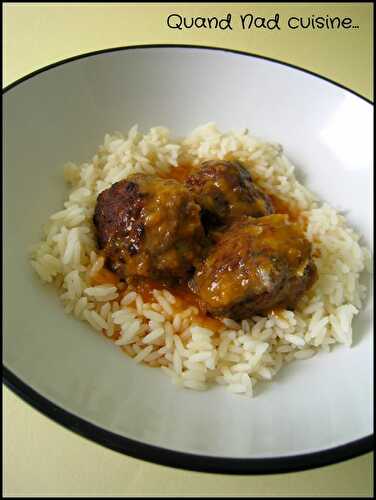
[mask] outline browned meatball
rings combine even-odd
[[[268,196],[255,186],[249,173],[240,163],[235,162],[211,160],[202,163],[201,168],[187,179],[186,184],[194,195],[197,202],[202,207],[202,219],[205,229],[209,230],[218,226],[228,224],[243,215],[249,215],[255,217],[259,217],[273,213],[273,206]]]
[[[136,174],[123,181],[117,182],[98,196],[93,220],[96,227],[99,248],[103,250],[111,269],[121,277],[134,276],[162,279],[187,277],[200,254],[204,235],[200,219],[200,208],[194,201],[192,195],[185,186],[172,179],[164,179],[150,175]]]
[[[312,286],[317,277],[316,267],[311,256],[311,244],[306,239],[298,226],[289,222],[288,216],[279,214],[257,218],[245,217],[236,222],[220,235],[216,245],[212,247],[205,261],[197,269],[191,286],[213,315],[228,316],[235,319],[243,319],[276,307],[294,308],[302,294]]]

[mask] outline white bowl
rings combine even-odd
[[[40,238],[41,227],[49,214],[61,208],[65,193],[61,167],[68,160],[79,162],[89,160],[106,132],[126,130],[135,122],[144,130],[153,125],[166,125],[178,135],[186,133],[199,124],[214,120],[221,129],[248,127],[255,135],[283,144],[287,155],[298,167],[306,185],[329,203],[347,212],[348,219],[371,246],[372,238],[372,105],[353,93],[314,75],[280,63],[245,54],[213,49],[171,46],[167,47],[137,47],[96,53],[53,65],[26,77],[6,88],[4,98],[5,133],[4,336],[4,377],[7,384],[24,399],[58,422],[106,446],[143,459],[190,469],[242,473],[287,471],[327,464],[370,451],[373,430],[372,397],[373,342],[371,300],[354,322],[354,347],[337,347],[332,353],[286,366],[271,384],[266,384],[254,399],[245,399],[228,393],[220,387],[204,393],[177,389],[162,372],[137,365],[113,345],[94,333],[87,325],[65,315],[56,295],[49,287],[42,285],[29,264],[26,249]]]

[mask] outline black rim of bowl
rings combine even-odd
[[[234,474],[272,474],[305,470],[332,464],[360,456],[373,450],[373,434],[337,447],[331,448],[316,452],[298,455],[267,458],[234,458],[210,456],[181,452],[143,443],[105,430],[67,411],[53,403],[33,389],[3,365],[3,383],[26,402],[46,416],[70,430],[80,435],[106,447],[129,456],[150,462],[175,468],[203,472]],[[100,54],[126,50],[170,48],[208,50],[231,53],[266,60],[304,72],[326,81],[351,93],[373,105],[372,101],[340,84],[334,81],[310,71],[291,64],[274,59],[246,52],[222,48],[196,45],[162,44],[151,44],[111,48],[78,55],[48,65],[20,78],[3,89],[3,95],[11,89],[41,73],[70,62]]]

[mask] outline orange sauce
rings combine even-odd
[[[147,278],[141,278],[131,282],[129,290],[134,290],[139,293],[145,302],[152,302],[154,298],[152,293],[154,289],[159,290],[163,289],[169,291],[176,298],[176,302],[174,308],[179,311],[187,308],[193,306],[197,307],[202,312],[206,311],[198,296],[191,291],[187,282],[172,285],[166,282]]]
[[[300,211],[293,203],[289,203],[273,194],[267,194],[271,200],[275,213],[280,214],[287,214],[292,221],[298,220],[300,216]]]
[[[321,252],[319,248],[318,248],[314,250],[312,254],[314,258],[315,257],[317,258],[321,257]]]
[[[307,225],[307,220],[305,216],[302,216],[302,211],[296,205],[293,201],[287,202],[284,200],[273,194],[267,193],[272,203],[274,210],[275,214],[284,214],[288,215],[291,222],[299,224],[302,230],[304,231]]]
[[[119,279],[117,275],[106,268],[103,267],[103,268],[99,270],[96,274],[91,277],[91,282],[92,286],[95,286],[105,284],[111,284],[115,286],[117,286],[119,282]]]
[[[286,309],[282,306],[284,305],[279,305],[267,310],[267,313],[277,317],[281,316],[282,312]]]
[[[177,300],[176,304],[176,308],[182,310],[193,306],[199,309],[199,311],[203,311],[204,307],[198,296],[191,291],[187,283],[182,283],[171,287],[167,287],[168,291],[174,295]]]
[[[147,278],[143,278],[136,281],[132,281],[129,291],[133,290],[137,292],[142,298],[144,302],[153,302],[153,295],[152,293],[154,289],[158,290],[164,288],[164,284],[160,281],[154,280]]]
[[[134,290],[141,295],[144,301],[148,302],[152,302],[154,299],[152,292],[154,289],[159,290],[163,289],[168,291],[175,297],[176,301],[173,308],[178,312],[193,306],[199,310],[199,314],[195,316],[195,323],[206,328],[216,330],[223,328],[223,323],[219,320],[213,317],[207,312],[204,304],[195,293],[190,290],[188,283],[184,282],[173,286],[159,281],[143,278],[136,283],[132,284],[131,289]]]
[[[194,166],[188,163],[183,163],[175,167],[171,167],[170,171],[166,173],[160,173],[159,176],[166,179],[174,179],[180,182],[184,183],[187,179],[192,172],[193,174]]]
[[[189,307],[194,306],[198,308],[199,313],[195,318],[195,322],[201,326],[214,330],[218,330],[223,328],[223,323],[219,320],[211,316],[206,310],[205,304],[201,301],[197,295],[191,291],[187,282],[183,282],[176,285],[172,285],[167,282],[145,278],[141,278],[136,280],[131,280],[128,285],[120,294],[119,301],[121,300],[122,296],[132,290],[136,291],[142,298],[146,302],[154,302],[153,290],[168,290],[176,299],[174,306],[174,310],[181,311]],[[275,213],[287,214],[292,222],[296,222],[301,219],[301,215],[300,211],[293,202],[287,202],[263,189],[270,197]],[[196,169],[192,164],[186,163],[181,163],[177,167],[173,167],[167,172],[158,174],[161,177],[167,179],[174,179],[180,182],[184,183],[187,179]],[[117,286],[120,281],[117,275],[104,267],[91,278],[92,286],[110,283]],[[284,310],[282,306],[277,306],[267,312],[278,316]],[[116,331],[111,339],[115,341],[120,335],[120,331]],[[232,158],[225,158],[231,161]]]
[[[160,281],[146,278],[142,278],[131,284],[128,291],[133,290],[140,294],[145,302],[153,302],[154,298],[152,293],[154,289],[159,290],[167,290],[175,297],[176,301],[174,305],[174,309],[177,313],[183,311],[188,308],[193,306],[197,308],[199,312],[198,314],[194,316],[195,322],[200,326],[216,331],[223,329],[223,323],[219,320],[211,316],[207,311],[205,305],[194,292],[191,291],[186,281],[178,284],[173,285]]]
[[[260,188],[262,191],[266,192],[271,200],[275,213],[280,214],[285,214],[289,215],[290,220],[297,221],[300,217],[300,211],[294,204],[294,202],[287,202],[284,200],[273,194],[269,193],[264,189]],[[174,179],[180,182],[184,183],[191,174],[193,174],[197,167],[195,167],[191,164],[187,163],[182,163],[175,167],[171,167],[169,172],[159,174],[161,178],[170,179]],[[255,184],[257,185],[257,179],[254,179]],[[248,164],[248,169],[250,167]]]
[[[219,331],[217,330],[223,329],[224,325],[221,321],[215,318],[210,316],[209,316],[207,312],[206,314],[199,314],[199,315],[195,317],[195,322],[200,326],[204,328],[207,328],[214,331]]]

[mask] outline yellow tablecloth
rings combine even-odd
[[[220,3],[172,4],[131,3],[115,4],[109,2],[92,4],[69,3],[43,4],[10,3],[3,5],[4,19],[4,86],[38,68],[73,55],[111,47],[152,43],[180,43],[219,46],[252,52],[292,63],[323,75],[353,89],[368,98],[372,98],[371,31],[372,3],[328,4],[259,4],[255,3],[229,4]],[[3,387],[4,421],[3,467],[4,471],[3,496],[256,496],[359,496],[367,497],[373,495],[373,453],[343,463],[306,472],[269,476],[237,477],[233,476],[195,473],[166,468],[123,456],[84,439],[59,426],[31,408],[7,389]],[[230,12],[235,20],[240,14],[255,13],[260,16],[281,16],[282,30],[240,30],[237,24],[231,31],[179,30],[169,28],[166,22],[167,16],[174,12],[187,16],[225,16]],[[289,16],[308,17],[313,14],[351,17],[358,28],[348,31],[287,30],[284,24]]]

